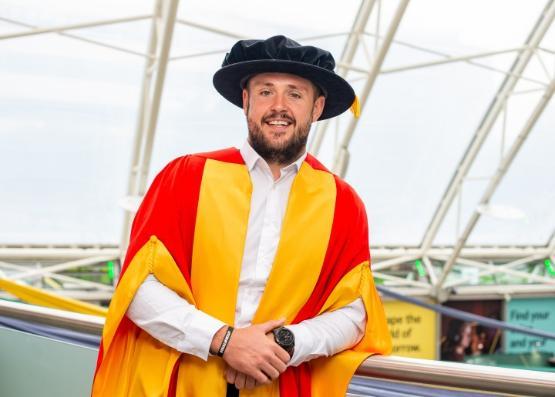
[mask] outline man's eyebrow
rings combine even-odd
[[[255,86],[274,86],[274,84],[270,82],[256,82],[252,84]]]
[[[297,86],[293,84],[288,84],[288,86],[289,88],[298,90],[303,91],[308,91],[308,88],[306,87],[301,86]]]

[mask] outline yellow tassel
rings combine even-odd
[[[356,94],[353,102],[350,108],[350,110],[353,114],[355,118],[359,118],[361,112],[361,108],[359,100]]]

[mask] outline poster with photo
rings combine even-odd
[[[441,360],[462,362],[467,357],[475,357],[495,353],[501,348],[502,338],[502,332],[496,329],[483,326],[473,322],[468,322],[456,319],[443,315],[441,321],[441,340],[440,344]],[[501,320],[502,301],[498,300],[477,300],[475,301],[454,301],[446,302],[444,305],[452,308],[498,320]]]

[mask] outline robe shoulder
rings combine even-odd
[[[205,164],[207,159],[229,163],[240,164],[244,164],[244,161],[238,149],[234,148],[228,148],[210,152],[189,154],[183,155],[170,161],[159,171],[151,185],[154,190],[160,189],[179,190],[188,184],[193,180],[197,183],[200,183]]]
[[[209,152],[198,153],[190,155],[191,157],[196,158],[210,159],[224,162],[240,164],[244,164],[244,161],[238,149],[233,147],[223,149]]]
[[[353,207],[353,210],[364,212],[364,216],[366,216],[365,211],[365,207],[364,203],[353,187],[348,183],[338,176],[334,174],[336,185],[338,195],[342,196],[342,200],[345,205],[349,205]]]
[[[160,174],[172,175],[173,174],[179,174],[192,168],[202,167],[207,159],[231,163],[244,164],[244,161],[238,149],[233,147],[214,151],[189,154],[183,155],[174,159],[167,163],[165,167],[160,172]]]
[[[350,206],[354,209],[362,209],[364,212],[364,203],[356,192],[354,188],[340,177],[332,172],[328,169],[315,157],[310,154],[307,154],[306,161],[313,169],[332,174],[334,177],[338,196],[341,196],[341,204],[346,206]]]

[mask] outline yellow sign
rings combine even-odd
[[[432,311],[412,304],[396,301],[384,301],[384,306],[393,342],[393,347],[392,354],[407,357],[429,359],[436,359],[436,350],[437,330],[436,326],[437,314]]]

